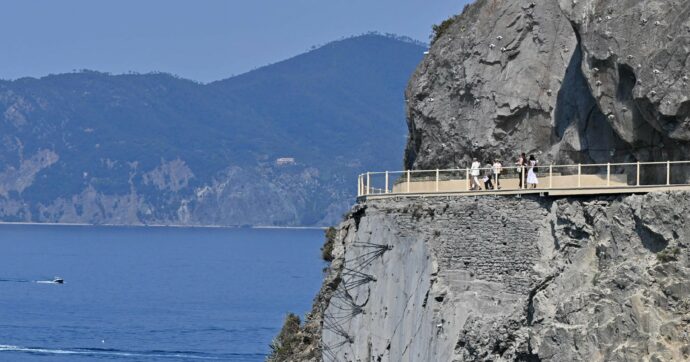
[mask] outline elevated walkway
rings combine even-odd
[[[511,195],[534,194],[557,197],[586,195],[635,194],[664,191],[690,191],[690,161],[665,161],[659,162],[560,165],[539,166],[537,172],[539,182],[536,188],[520,183],[519,177],[521,170],[526,175],[529,168],[511,167],[504,167],[498,180],[489,168],[482,168],[478,177],[482,190],[471,190],[471,169],[421,170],[370,172],[358,176],[358,200],[390,198],[395,197],[454,197],[492,195]],[[491,177],[494,187],[499,181],[501,188],[484,190],[484,177]]]

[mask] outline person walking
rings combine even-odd
[[[484,176],[483,179],[485,187],[485,190],[492,190],[495,188],[493,182],[493,169],[492,165],[490,161],[488,161],[483,171]]]
[[[501,189],[500,182],[500,178],[502,170],[502,165],[500,161],[501,160],[496,159],[492,167],[492,175],[494,179],[495,183],[496,189]]]
[[[535,155],[530,155],[529,162],[529,170],[527,176],[527,184],[532,188],[536,188],[538,184],[538,180],[536,172],[537,162],[537,161],[534,156]]]
[[[515,164],[517,165],[519,176],[519,188],[522,189],[525,181],[525,167],[527,164],[527,160],[526,155],[523,151],[519,157]]]
[[[478,158],[473,158],[473,162],[471,166],[470,175],[471,185],[470,190],[474,191],[477,190],[481,190],[481,189],[478,178],[480,175],[480,166],[481,168],[480,162],[476,159]]]

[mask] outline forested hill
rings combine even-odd
[[[324,225],[337,221],[353,200],[357,173],[374,168],[400,169],[406,133],[403,91],[412,72],[423,56],[424,45],[392,37],[370,34],[330,43],[307,53],[236,77],[204,85],[165,74],[141,74],[111,75],[90,71],[0,82],[0,221],[77,222],[100,224],[269,225]],[[294,158],[294,163],[278,164],[278,158]]]

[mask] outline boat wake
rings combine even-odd
[[[31,282],[30,280],[16,279],[8,279],[0,278],[0,282],[15,283],[27,283]]]
[[[13,352],[47,356],[50,355],[68,355],[84,357],[102,357],[110,359],[115,358],[128,358],[167,359],[190,360],[238,360],[238,357],[249,357],[251,356],[239,354],[235,356],[219,356],[196,352],[186,351],[163,351],[159,350],[145,351],[127,351],[114,349],[86,348],[56,349],[36,347],[24,347],[12,345],[0,345],[0,353],[9,353]],[[264,355],[251,355],[255,358]]]
[[[51,280],[29,280],[23,279],[9,278],[0,278],[0,283],[27,283],[48,284],[63,284],[64,282],[65,281],[61,278],[57,277]]]

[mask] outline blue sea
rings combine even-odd
[[[280,328],[287,311],[302,316],[308,311],[321,283],[324,265],[318,254],[324,237],[322,230],[167,228],[11,225],[0,225],[0,361],[182,361],[205,360],[236,361],[263,361],[269,351],[269,344]],[[63,277],[64,285],[47,283],[56,276]]]

